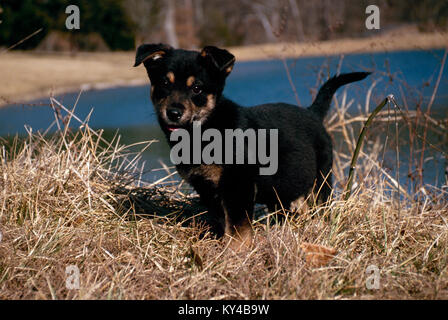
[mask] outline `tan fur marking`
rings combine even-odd
[[[203,121],[207,119],[208,117],[212,112],[214,108],[216,103],[215,98],[213,94],[209,94],[208,96],[207,94],[207,101],[205,105],[206,106],[195,106],[195,113],[196,115],[195,120],[199,121]]]
[[[229,247],[235,252],[243,252],[251,248],[253,243],[254,234],[252,226],[251,220],[248,216],[240,225],[233,226],[231,225],[227,209],[223,200],[222,199],[221,204],[223,208],[225,216],[225,232],[226,236],[230,239]],[[258,189],[256,184],[254,184],[254,200],[255,200]]]
[[[302,196],[297,199],[291,202],[290,205],[290,210],[294,212],[298,211],[302,213],[308,211],[309,209],[307,202],[304,196]]]
[[[242,225],[236,226],[230,226],[228,219],[228,214],[227,210],[223,204],[226,220],[225,233],[230,242],[229,247],[231,249],[235,252],[240,252],[244,251],[248,249],[252,246],[254,233],[250,222],[247,219]]]
[[[207,109],[213,109],[215,106],[215,96],[214,98],[213,94],[209,94],[208,96],[207,94],[207,103],[206,105]]]
[[[234,66],[230,66],[226,69],[226,73],[230,73],[232,71],[233,67]]]
[[[195,77],[193,76],[191,76],[187,78],[186,84],[188,87],[192,86],[195,80]]]
[[[215,106],[215,98],[212,94],[208,94],[210,95],[207,95],[207,102],[205,108],[201,108],[200,113],[202,119],[205,115],[207,118],[210,113],[211,113]]]
[[[166,75],[168,79],[171,83],[174,83],[175,81],[175,77],[174,73],[170,71],[170,73],[169,71]]]
[[[144,59],[143,58],[142,63],[149,59],[155,59],[155,60],[159,58],[164,57],[162,56],[166,53],[163,51],[159,51],[155,52],[151,54]]]
[[[218,185],[221,178],[222,173],[223,169],[222,166],[218,165],[211,164],[209,165],[201,165],[191,170],[190,175],[200,175],[210,181],[216,186]]]
[[[202,50],[201,55],[202,57],[206,57],[207,54],[205,50]]]

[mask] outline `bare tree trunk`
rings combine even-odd
[[[298,39],[300,41],[304,41],[304,35],[302,19],[301,18],[299,8],[297,4],[296,0],[289,0],[289,2],[292,14],[294,21],[294,23],[296,27]]]
[[[321,30],[321,38],[322,40],[326,40],[331,39],[333,35],[331,34],[332,32],[333,20],[330,14],[333,5],[335,4],[331,1],[327,0],[323,0],[322,4],[322,8],[321,13],[322,11]]]
[[[194,6],[196,19],[196,23],[201,23],[204,19],[203,1],[201,0],[195,0],[194,2]]]
[[[185,16],[186,22],[185,20],[186,26],[186,38],[188,42],[188,45],[187,45],[190,49],[194,49],[197,45],[195,39],[196,41],[195,35],[196,31],[194,19],[194,15],[193,0],[185,0]]]
[[[175,21],[175,6],[173,2],[173,0],[167,0],[166,16],[164,26],[165,31],[169,45],[170,45],[176,48],[178,47],[178,39],[176,34]]]
[[[260,5],[256,4],[253,4],[252,6],[255,12],[256,17],[258,18],[264,28],[266,37],[269,42],[274,42],[276,39],[275,35],[270,22],[268,18],[264,12],[263,11]]]
[[[137,0],[126,0],[125,5],[126,10],[129,15],[136,25],[136,32],[135,43],[136,47],[144,41],[144,35],[153,25],[151,27],[151,22],[148,18],[151,12],[152,5],[149,1]]]

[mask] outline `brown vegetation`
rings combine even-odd
[[[404,188],[399,202],[395,190],[399,183],[384,170],[381,161],[371,156],[380,153],[383,147],[378,139],[364,145],[359,161],[354,192],[346,202],[336,193],[334,203],[314,213],[310,211],[296,216],[287,212],[287,222],[280,226],[269,226],[260,221],[254,224],[255,240],[252,248],[247,252],[236,254],[225,248],[225,243],[203,235],[200,219],[204,213],[195,196],[183,193],[177,183],[163,185],[147,185],[140,180],[139,154],[132,154],[115,139],[111,142],[103,141],[100,131],[92,131],[85,122],[79,131],[73,132],[62,126],[56,135],[30,134],[27,138],[0,144],[0,230],[2,234],[0,245],[0,299],[346,299],[399,298],[448,299],[448,190],[425,185],[420,193],[409,195]],[[342,150],[354,148],[353,124],[360,121],[341,112],[346,106],[337,102],[335,112],[329,117],[327,125],[332,133],[346,132],[345,146],[336,150],[334,170],[337,185],[345,185],[344,169],[348,164],[350,156]],[[76,266],[80,271],[80,289],[67,289],[68,266]],[[371,275],[367,270],[372,265],[378,267],[380,274],[380,289],[368,289],[366,285]],[[66,108],[53,99],[54,108]],[[79,121],[73,116],[63,121]],[[379,118],[387,119],[388,113],[382,113]],[[144,142],[141,148],[145,148],[152,142]]]

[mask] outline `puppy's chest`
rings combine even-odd
[[[205,182],[210,183],[214,187],[218,186],[223,174],[223,166],[214,164],[208,164],[210,165],[203,164],[198,165],[178,165],[177,170],[183,179],[194,185],[195,183],[199,182]]]

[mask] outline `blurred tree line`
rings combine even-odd
[[[128,50],[143,42],[165,42],[177,47],[195,48],[208,44],[229,46],[280,41],[312,41],[332,39],[344,37],[361,37],[371,35],[373,31],[365,29],[366,7],[371,4],[379,6],[381,14],[381,33],[405,25],[412,25],[422,31],[448,30],[448,0],[422,0],[418,1],[398,0],[312,0],[181,0],[5,0],[0,2],[0,21],[0,46],[10,46],[42,27],[43,31],[20,45],[20,49],[36,48],[51,49],[52,45],[51,39],[52,31],[55,43],[64,40],[82,50],[101,50],[105,49],[118,50]],[[65,29],[66,7],[70,4],[78,5],[81,12],[81,29],[69,31]],[[42,39],[47,39],[48,48],[41,44]]]
[[[42,40],[53,33],[59,35],[55,41],[68,41],[74,48],[89,49],[90,44],[95,49],[95,42],[101,42],[97,45],[114,50],[129,50],[134,48],[135,36],[134,24],[126,13],[123,0],[119,0],[3,0],[0,3],[1,10],[0,17],[0,46],[8,47],[23,39],[42,27],[41,32],[19,45],[18,49],[25,49],[36,48]],[[65,23],[68,16],[65,12],[67,5],[77,5],[80,10],[80,18],[81,26],[79,30],[66,30]]]

